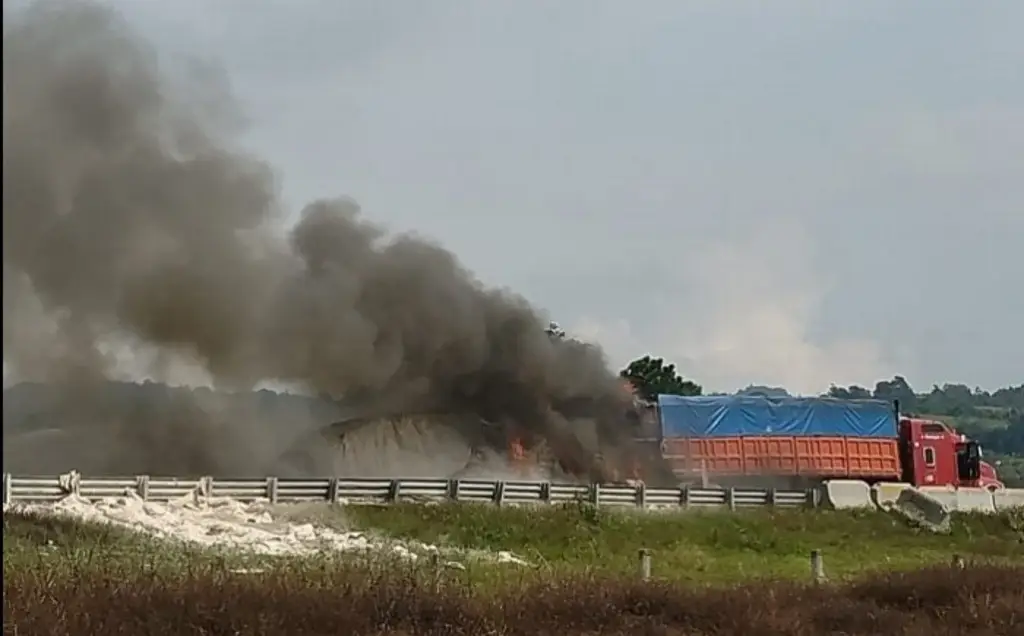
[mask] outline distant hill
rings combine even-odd
[[[349,416],[339,405],[327,400],[269,391],[238,393],[216,392],[207,388],[183,388],[154,383],[105,382],[67,393],[43,384],[21,383],[3,391],[3,459],[5,471],[47,473],[74,468],[84,472],[172,474],[209,471],[211,466],[241,475],[261,472],[283,448],[300,436]]]

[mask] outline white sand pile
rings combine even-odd
[[[103,523],[147,534],[161,539],[208,547],[228,548],[261,555],[305,555],[323,552],[376,553],[414,560],[422,556],[453,552],[447,549],[419,542],[391,540],[356,531],[345,531],[309,523],[294,523],[272,516],[267,502],[242,503],[229,498],[204,497],[197,493],[166,503],[147,502],[130,492],[122,496],[90,501],[75,495],[70,495],[54,503],[15,503],[5,507],[5,511],[60,515],[87,521]],[[485,560],[526,565],[525,561],[508,552],[473,554]]]

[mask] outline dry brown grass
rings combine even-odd
[[[1024,635],[1024,560],[1016,557],[1020,545],[999,519],[961,518],[963,534],[944,538],[908,534],[870,517],[788,514],[763,519],[732,515],[674,521],[656,516],[588,515],[573,510],[507,511],[496,508],[438,508],[432,512],[392,507],[388,528],[416,536],[446,527],[461,544],[482,536],[480,547],[522,549],[524,540],[544,541],[537,553],[563,556],[559,566],[519,571],[482,566],[492,577],[446,569],[440,577],[430,566],[373,557],[369,561],[329,554],[283,559],[251,559],[171,545],[115,528],[57,517],[7,512],[4,516],[4,634],[54,636],[207,634],[226,635],[522,634],[531,636],[596,634],[775,635]],[[965,556],[969,564],[964,570],[938,566],[915,570],[901,560],[901,570],[870,574],[831,565],[844,563],[840,545],[853,556],[914,554],[924,563],[942,548]],[[816,545],[828,545],[827,571],[842,583],[820,586],[795,583],[808,575],[804,541],[813,536]],[[636,540],[657,548],[656,581],[636,581]],[[792,553],[802,576],[782,581],[769,557]],[[678,572],[700,554],[714,562],[702,573]],[[684,537],[706,549],[669,550]],[[264,568],[260,573],[232,572],[243,565]],[[599,561],[622,560],[622,568],[600,567]],[[704,534],[715,541],[700,545]]]
[[[387,572],[355,568],[283,569],[263,574],[235,574],[207,567],[174,573],[93,566],[58,573],[43,567],[4,570],[4,633],[22,636],[219,634],[344,635],[399,634],[520,634],[532,636],[584,634],[789,635],[1007,635],[1024,632],[1024,567],[990,566],[959,569],[937,568],[888,575],[848,585],[816,587],[791,583],[751,583],[733,587],[701,589],[670,583],[586,577],[562,578],[495,593],[454,584],[435,585],[415,572]]]

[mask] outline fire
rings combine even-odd
[[[521,463],[525,461],[526,455],[524,446],[519,438],[513,438],[509,444],[509,450],[510,458],[513,463]]]

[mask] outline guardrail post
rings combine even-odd
[[[775,507],[777,506],[777,488],[770,488],[768,492],[768,502],[770,506]]]
[[[505,482],[502,480],[495,483],[494,502],[499,506],[503,505],[505,498]]]
[[[728,488],[726,494],[726,502],[730,510],[732,511],[736,510],[736,503],[735,488]]]
[[[275,504],[278,502],[278,477],[271,476],[266,478],[266,497],[270,503]]]
[[[448,481],[447,488],[447,496],[450,500],[454,501],[458,501],[460,492],[460,481],[457,479],[452,479]]]
[[[595,506],[599,506],[600,502],[600,483],[592,483],[590,487],[590,503]]]
[[[213,489],[214,481],[212,476],[205,476],[200,479],[202,495],[207,502],[212,498],[213,494]]]
[[[138,475],[136,478],[136,492],[139,498],[143,500],[148,500],[149,494],[149,487],[150,477],[147,475]]]
[[[331,477],[328,485],[327,498],[328,503],[337,504],[339,500],[339,477]]]
[[[690,490],[689,486],[684,485],[680,487],[680,505],[685,509],[689,509],[691,502],[691,497]]]
[[[821,583],[825,581],[825,574],[822,553],[818,550],[812,550],[810,558],[811,560],[811,564],[812,580],[816,583]]]
[[[58,488],[66,495],[80,496],[80,475],[77,470],[72,470],[67,473],[59,475],[56,478]]]
[[[12,477],[11,473],[4,472],[3,477],[3,505],[6,505],[12,502],[13,496],[12,481]]]
[[[389,483],[388,501],[392,503],[398,503],[401,493],[401,480],[395,479]]]
[[[551,482],[544,482],[541,484],[541,488],[540,497],[542,502],[550,504],[552,495],[551,494]]]
[[[811,508],[816,508],[820,507],[821,499],[821,489],[816,487],[806,489],[806,504]]]
[[[644,482],[640,482],[635,486],[636,496],[636,504],[638,508],[642,509],[646,508],[646,488]]]
[[[639,571],[641,580],[648,581],[651,576],[651,558],[650,551],[644,548],[639,550],[638,554],[639,558]]]

